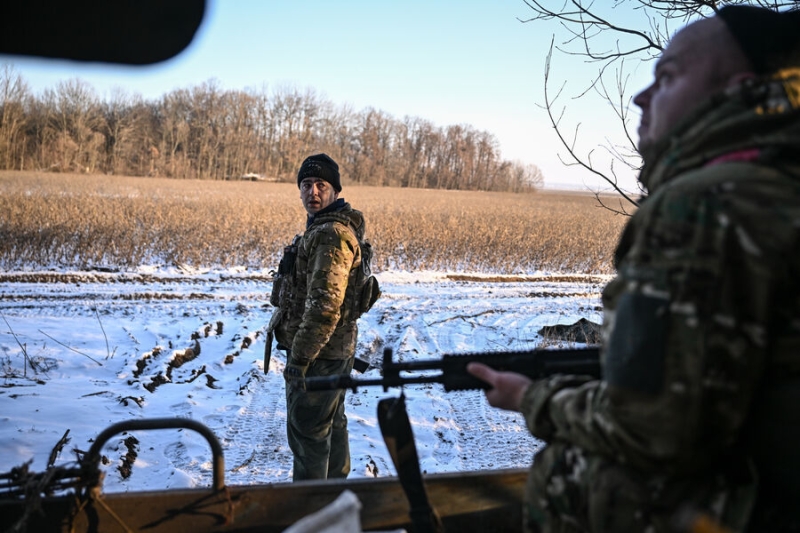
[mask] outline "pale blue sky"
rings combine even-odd
[[[350,104],[356,110],[373,107],[396,117],[416,116],[432,121],[435,125],[468,124],[496,135],[504,158],[541,166],[547,185],[564,182],[596,188],[600,183],[587,172],[564,168],[555,154],[562,151],[540,105],[543,101],[544,58],[557,24],[522,24],[532,13],[522,0],[408,0],[403,2],[341,0],[208,0],[206,17],[191,46],[178,57],[151,67],[121,67],[1,56],[0,61],[11,62],[35,92],[54,87],[58,81],[76,77],[86,81],[104,98],[115,85],[153,99],[176,88],[191,87],[216,77],[223,89],[268,88],[289,85],[300,89],[312,88],[336,105]],[[577,103],[565,99],[579,92],[596,71],[596,67],[560,56],[554,62],[555,89],[564,80],[570,80],[564,102],[570,105],[564,121],[581,122],[581,138],[589,151],[606,137],[617,138],[609,127],[614,121],[601,99]],[[638,68],[630,90],[645,85],[651,66]],[[633,188],[633,173],[624,173],[627,188]],[[594,157],[603,158],[599,149]]]

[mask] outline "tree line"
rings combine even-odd
[[[407,116],[400,120],[374,107],[356,111],[347,106],[337,106],[311,89],[280,87],[274,90],[224,90],[214,78],[194,87],[174,90],[156,99],[146,99],[117,88],[101,100],[91,86],[79,79],[66,80],[35,95],[11,64],[0,65],[0,169],[73,172],[215,180],[236,179],[252,173],[280,181],[293,181],[302,158],[314,152],[326,152],[341,164],[348,182],[366,185],[522,192],[534,190],[542,185],[543,177],[537,166],[502,159],[497,139],[490,133],[465,125],[436,126],[423,118]]]

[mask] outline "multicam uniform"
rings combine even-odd
[[[549,445],[534,458],[528,489],[526,521],[531,532],[674,532],[679,510],[700,511],[718,519],[735,531],[797,531],[800,421],[800,69],[782,71],[771,80],[744,85],[713,97],[648,154],[640,179],[651,193],[625,227],[615,258],[618,275],[604,290],[604,379],[598,382],[567,375],[535,382],[525,393],[522,409],[531,432]]]
[[[356,299],[354,283],[349,283],[361,263],[359,240],[364,238],[364,220],[362,214],[340,199],[323,211],[310,218],[306,232],[295,242],[296,256],[291,270],[281,282],[277,300],[272,303],[279,306],[270,323],[280,348],[288,349],[287,358],[304,365],[310,364],[306,377],[348,374],[352,370],[357,339],[357,318],[352,311]],[[311,394],[286,384],[288,441],[294,454],[294,480],[309,479],[344,478],[350,471],[349,443],[344,401],[346,391],[315,392]]]

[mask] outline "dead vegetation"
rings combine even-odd
[[[276,268],[283,246],[304,227],[305,216],[295,185],[257,182],[230,182],[15,172],[1,172],[0,177],[0,268],[7,270],[67,268],[85,270],[125,270],[144,265],[184,265],[207,268],[241,266],[255,269]],[[606,275],[612,271],[611,256],[626,218],[597,207],[597,200],[591,194],[544,192],[528,194],[428,190],[347,186],[346,181],[342,196],[367,217],[367,235],[375,247],[374,270],[435,270],[525,275],[543,271]]]

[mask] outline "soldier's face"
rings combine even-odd
[[[326,181],[319,178],[310,177],[302,180],[300,184],[300,195],[302,203],[308,214],[312,215],[327,207],[335,201],[338,197],[338,193],[331,184]]]
[[[634,103],[641,108],[642,112],[640,125],[638,130],[640,151],[661,139],[702,102],[722,88],[718,75],[718,69],[715,64],[721,52],[708,37],[719,31],[725,31],[720,20],[713,18],[692,24],[676,34],[658,61],[655,69],[654,82],[634,98]]]

